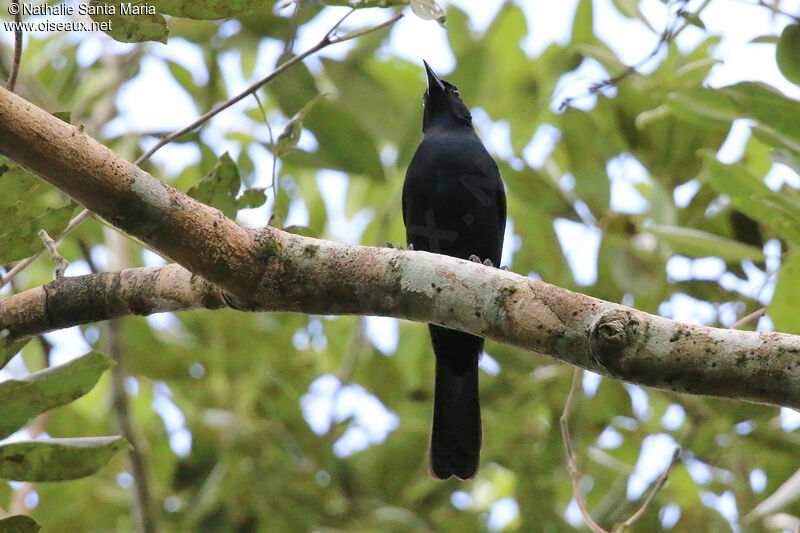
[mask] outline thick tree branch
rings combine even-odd
[[[228,292],[227,300],[239,308],[256,311],[286,311],[321,314],[369,314],[436,323],[551,356],[610,377],[669,390],[800,407],[800,337],[781,333],[732,331],[684,324],[570,291],[509,272],[457,259],[424,252],[363,247],[304,237],[268,227],[256,230],[242,228],[217,210],[197,202],[127,162],[74,127],[0,88],[0,152],[48,181],[118,227]],[[7,342],[67,324],[55,320],[70,316],[74,324],[126,314],[221,306],[220,294],[211,285],[174,264],[162,269],[131,269],[120,273],[62,279],[0,301],[0,331],[7,330]],[[121,297],[129,280],[151,275],[149,298],[128,299]]]
[[[203,204],[152,177],[131,163],[121,158],[85,133],[83,129],[66,123],[12,93],[0,87],[0,153],[51,183],[118,228],[134,236],[208,280],[214,282],[236,294],[246,294],[259,271],[258,256],[253,235],[217,210]]]
[[[128,269],[117,272],[59,278],[48,284],[15,294],[0,302],[0,330],[8,330],[8,346],[20,339],[75,325],[108,320],[130,315],[149,315],[157,312],[180,311],[194,309],[218,309],[225,306],[219,291],[216,287],[177,264],[161,267],[152,267]]]

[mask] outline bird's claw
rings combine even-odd
[[[383,244],[385,244],[385,247],[392,249],[397,249],[402,251],[403,250],[403,246],[399,244],[395,247],[391,242],[387,241]]]
[[[485,266],[489,266],[494,267],[494,265],[490,258],[486,258],[485,260],[481,260],[477,255],[473,254],[469,256],[469,261],[485,265]]]
[[[502,266],[501,265],[500,269],[505,271],[509,271],[509,267],[506,265]]]

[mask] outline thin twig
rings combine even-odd
[[[267,127],[269,135],[270,143],[272,150],[273,159],[272,163],[271,182],[269,189],[272,189],[274,196],[277,202],[277,189],[275,188],[276,178],[277,152],[273,132],[266,115],[266,112],[256,92],[253,95],[262,114],[264,122]]]
[[[69,262],[62,256],[58,252],[55,241],[50,237],[44,229],[38,231],[38,235],[41,239],[51,258],[57,265],[55,269],[55,278],[58,279],[64,276],[65,269],[69,266]]]
[[[749,323],[754,320],[758,319],[766,314],[766,309],[763,307],[741,318],[731,325],[729,329],[738,329]]]
[[[332,37],[339,25],[356,9],[354,7],[334,25],[318,43],[302,53],[295,56],[283,63],[272,72],[237,95],[223,103],[215,107],[187,126],[163,138],[133,163],[137,165],[151,156],[159,149],[169,143],[192,131],[209,120],[222,111],[232,106],[256,91],[292,66],[314,53],[328,46],[353,39],[378,30],[393,24],[403,16],[402,12],[375,26],[339,37]]]
[[[13,61],[10,75],[6,82],[6,89],[13,92],[15,87],[20,67],[23,42],[23,37],[21,21],[21,12],[19,0],[11,0],[9,7],[9,12],[11,11],[12,5],[15,9],[15,15],[14,32],[15,36]]]
[[[734,0],[743,4],[755,7],[764,7],[771,11],[776,15],[782,15],[790,18],[796,21],[800,20],[800,17],[791,14],[781,9],[777,3],[769,3],[764,0],[758,0],[755,4],[747,0]]]
[[[568,472],[572,482],[574,497],[580,511],[583,516],[586,523],[594,533],[610,533],[596,523],[589,513],[581,485],[582,476],[577,463],[577,458],[574,451],[569,431],[569,419],[574,398],[575,393],[579,385],[582,370],[576,367],[573,371],[573,375],[571,387],[564,406],[564,409],[560,418],[560,426],[566,454]]]
[[[124,357],[122,324],[120,320],[113,320],[108,323],[109,341],[109,354],[118,364],[110,369],[112,384],[111,388],[112,406],[120,433],[132,445],[127,455],[130,461],[134,490],[133,507],[138,530],[144,533],[157,533],[160,529],[151,491],[146,458],[144,452],[143,441],[140,437],[131,414],[125,383],[129,375],[124,364]]]
[[[668,466],[656,480],[650,493],[640,507],[631,517],[614,529],[614,533],[622,533],[632,526],[645,512],[656,495],[661,489],[667,481],[670,471],[680,458],[681,454],[681,448],[676,446],[671,460]]]
[[[581,368],[574,368],[573,376],[570,390],[566,400],[560,420],[560,425],[564,444],[568,470],[573,485],[573,494],[579,509],[586,523],[594,533],[610,533],[594,521],[589,512],[581,486],[582,476],[573,447],[569,430],[569,419],[576,390],[578,389],[582,372]],[[657,494],[665,484],[672,468],[680,457],[680,447],[676,447],[671,461],[667,468],[656,480],[650,493],[637,511],[621,524],[613,529],[613,533],[622,533],[632,526],[645,512]]]
[[[0,281],[0,289],[12,280],[25,268],[38,258],[45,250],[44,248],[38,252],[31,256],[23,260],[8,272]],[[85,209],[71,220],[56,242],[57,244],[64,238],[70,234],[85,220],[94,214],[90,211]]]
[[[683,16],[688,14],[680,7],[675,14],[675,20],[667,24],[663,32],[660,34],[659,39],[652,51],[643,59],[634,65],[626,67],[623,71],[616,75],[591,84],[586,95],[565,98],[559,106],[559,110],[562,111],[571,105],[574,100],[581,97],[598,94],[605,88],[616,86],[622,81],[635,73],[640,68],[660,53],[664,46],[670,42],[675,40],[691,23],[688,16],[684,19],[683,25],[677,26]],[[705,0],[703,4],[694,12],[688,15],[696,17],[710,4],[711,0]],[[669,9],[669,1],[666,9]]]

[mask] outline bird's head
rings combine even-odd
[[[424,111],[423,120],[423,132],[436,125],[450,125],[463,124],[472,127],[471,116],[469,110],[464,103],[456,86],[438,77],[427,62],[423,60],[427,75],[427,88],[423,96]]]

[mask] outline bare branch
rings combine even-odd
[[[573,372],[572,382],[562,414],[559,421],[564,445],[567,464],[567,468],[573,487],[573,494],[578,507],[588,527],[595,533],[610,533],[595,522],[588,510],[587,506],[581,485],[582,480],[582,476],[573,447],[569,430],[569,420],[575,393],[579,386],[580,380],[582,373],[581,369],[575,368]]]
[[[145,451],[146,445],[140,435],[130,411],[128,396],[125,386],[125,381],[129,375],[125,367],[124,349],[122,339],[122,323],[118,320],[113,320],[108,323],[109,341],[109,354],[118,364],[111,368],[112,385],[111,390],[112,406],[121,435],[132,445],[128,453],[134,485],[134,492],[133,505],[135,522],[142,533],[157,533],[160,529],[151,491]]]
[[[659,476],[656,480],[650,493],[640,507],[631,517],[614,529],[614,533],[622,533],[632,526],[645,512],[653,500],[655,496],[661,489],[667,481],[670,471],[680,458],[681,452],[680,448],[676,447],[673,453],[672,459],[666,469]]]
[[[44,229],[38,231],[38,235],[41,239],[51,258],[57,265],[55,271],[55,278],[57,279],[63,277],[65,270],[69,266],[69,262],[62,256],[58,252],[55,241],[50,237]]]
[[[737,320],[734,324],[730,326],[730,329],[739,329],[745,325],[764,316],[766,312],[766,308],[763,307]]]
[[[14,12],[15,21],[14,32],[15,36],[14,43],[14,55],[10,75],[6,82],[5,88],[10,91],[14,91],[20,67],[23,42],[23,37],[21,21],[21,12],[19,0],[11,0],[9,7],[9,12]]]

